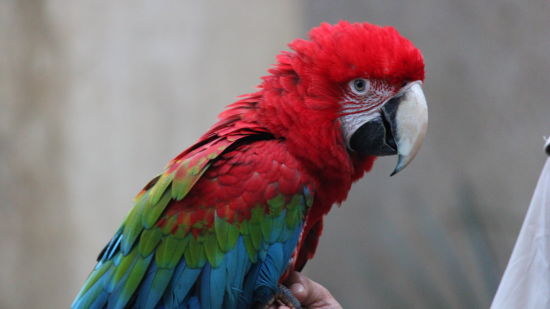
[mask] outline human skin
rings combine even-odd
[[[301,304],[304,307],[310,309],[342,309],[342,307],[325,287],[307,277],[299,272],[292,272],[287,280],[285,281],[285,285],[288,286],[292,293]],[[292,309],[287,306],[277,306],[273,305],[268,308],[271,309]]]

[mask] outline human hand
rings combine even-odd
[[[292,272],[285,282],[285,284],[296,298],[302,305],[304,307],[308,309],[342,309],[342,307],[325,287],[298,272]],[[291,309],[288,307],[283,305],[278,307],[274,306],[268,307],[271,309]]]

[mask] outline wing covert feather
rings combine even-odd
[[[113,238],[99,256],[97,265],[74,302],[72,308],[88,308],[102,303],[110,308],[174,308],[194,304],[207,308],[240,308],[265,299],[271,290],[271,295],[293,256],[303,225],[304,217],[311,203],[312,185],[293,158],[286,152],[281,142],[276,140],[256,140],[250,143],[240,143],[235,139],[216,140],[186,152],[172,160],[164,173],[147,185],[135,198],[135,205]]]

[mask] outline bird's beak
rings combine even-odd
[[[352,135],[349,141],[349,145],[351,149],[358,152],[363,155],[368,155],[381,156],[398,154],[398,160],[397,164],[391,175],[394,175],[406,167],[415,157],[424,139],[427,130],[428,118],[427,104],[419,81],[406,85],[401,92],[383,105],[378,116],[361,125]]]

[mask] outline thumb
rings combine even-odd
[[[286,283],[295,297],[306,307],[319,308],[341,308],[339,305],[326,288],[310,279],[298,272],[292,272],[286,282]]]

